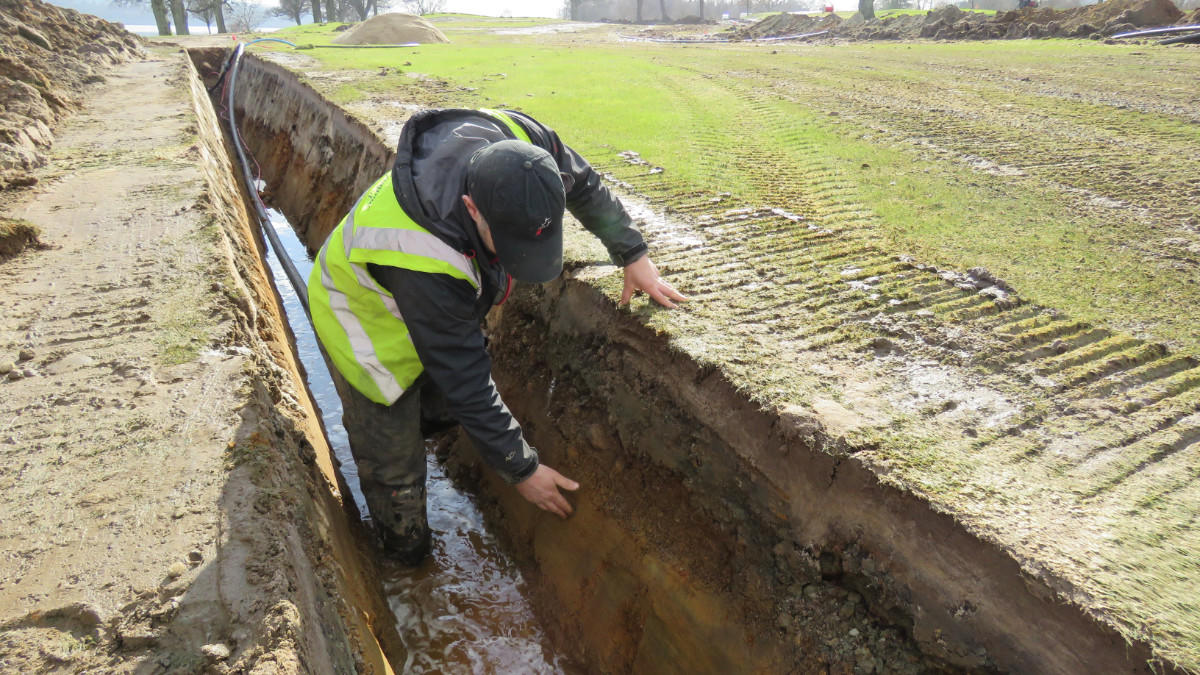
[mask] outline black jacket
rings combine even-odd
[[[518,482],[531,475],[538,465],[536,451],[525,442],[521,429],[501,399],[492,380],[490,362],[480,324],[489,309],[507,296],[511,280],[497,261],[486,252],[461,197],[466,191],[467,162],[476,149],[513,137],[508,127],[473,109],[425,110],[407,121],[402,131],[391,176],[399,203],[412,219],[455,249],[477,259],[481,273],[481,294],[467,282],[444,275],[371,264],[368,269],[375,279],[394,296],[428,378],[445,394],[451,415],[464,427],[487,463],[509,482]],[[604,243],[614,264],[625,265],[646,254],[646,245],[617,198],[602,183],[600,177],[583,158],[562,143],[555,132],[522,113],[506,111],[526,132],[533,143],[552,154],[565,178],[567,209]]]

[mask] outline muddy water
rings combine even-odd
[[[475,673],[566,673],[575,671],[550,646],[523,593],[525,585],[518,570],[483,524],[483,517],[470,495],[452,485],[431,453],[427,456],[429,521],[435,537],[432,555],[416,570],[385,566],[384,588],[409,655],[407,664],[395,664],[402,673],[470,672]],[[359,510],[365,517],[366,511],[345,431],[341,424],[341,405],[304,312],[277,259],[270,255],[268,259],[296,340],[297,350],[307,372],[309,387],[320,410],[330,442]],[[276,212],[270,214],[287,254],[306,279],[313,264],[285,218]]]

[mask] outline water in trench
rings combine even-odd
[[[470,496],[452,485],[431,453],[427,455],[428,473],[428,515],[434,538],[432,554],[419,569],[412,570],[385,565],[384,590],[409,654],[407,664],[395,664],[405,673],[471,672],[476,673],[565,673],[574,670],[552,649],[523,594],[524,583],[514,563],[500,549],[494,536],[485,530],[482,515]],[[309,388],[321,413],[332,448],[361,514],[366,513],[345,431],[341,424],[341,404],[304,311],[278,260],[267,257],[296,341],[297,351],[307,373]],[[305,279],[312,266],[305,249],[282,214],[271,211],[272,223],[283,244],[285,251]]]

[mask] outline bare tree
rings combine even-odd
[[[262,6],[249,0],[237,0],[229,4],[230,29],[234,32],[246,33],[254,31],[261,23],[264,17],[264,12]]]
[[[186,8],[188,12],[201,18],[206,23],[206,28],[211,34],[211,24],[215,20],[218,33],[227,33],[224,19],[223,4],[223,0],[186,0]]]
[[[446,0],[403,0],[402,4],[404,8],[413,14],[420,15],[425,15],[440,12],[444,10],[446,4]]]
[[[858,13],[866,20],[870,20],[875,18],[874,5],[874,0],[858,0]]]
[[[211,33],[211,25],[214,17],[211,4],[205,0],[186,0],[185,7],[187,12],[196,16],[205,22],[206,29],[206,33]]]
[[[378,15],[380,9],[386,9],[390,7],[390,0],[342,0],[343,15],[347,13],[346,9],[352,11],[354,16],[360,21],[366,20],[369,16]]]
[[[170,0],[169,5],[174,23],[175,31],[177,35],[189,35],[187,17],[187,12],[185,8],[183,0]]]
[[[301,25],[303,15],[311,11],[310,0],[279,0],[279,6],[271,9],[270,11],[273,16],[287,17],[293,20],[297,25]]]

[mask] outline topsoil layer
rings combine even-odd
[[[1107,0],[1096,4],[1063,10],[1047,8],[1028,8],[989,15],[961,10],[954,6],[948,5],[922,15],[917,14],[903,15],[865,21],[858,14],[845,21],[836,15],[808,15],[783,13],[769,17],[747,28],[736,29],[731,38],[742,40],[789,36],[828,30],[828,36],[856,39],[1003,39],[1052,37],[1071,38],[1100,38],[1140,28],[1195,23],[1198,11],[1185,16],[1171,0]]]
[[[371,44],[444,43],[450,42],[440,30],[421,17],[398,13],[388,13],[376,16],[352,28],[334,39],[334,43],[357,45]]]

